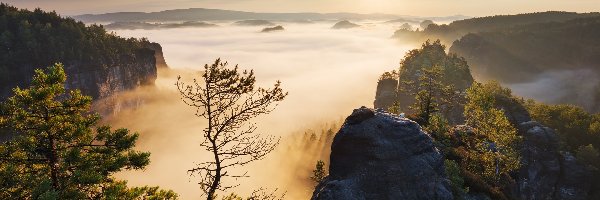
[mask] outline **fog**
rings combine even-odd
[[[600,91],[600,79],[598,79],[599,74],[597,71],[590,69],[580,69],[576,70],[556,70],[544,72],[532,78],[532,82],[505,85],[511,88],[516,95],[537,100],[544,103],[555,104],[572,104],[582,106],[588,111],[597,112],[598,110],[598,94]]]
[[[151,163],[145,171],[126,172],[119,174],[119,178],[128,180],[131,185],[157,185],[167,189],[172,189],[184,199],[197,198],[201,193],[197,183],[198,177],[189,176],[186,171],[207,157],[199,147],[205,122],[194,116],[193,110],[182,103],[174,85],[177,74],[187,79],[198,77],[198,71],[207,63],[212,63],[218,57],[233,65],[238,64],[241,69],[254,69],[259,87],[270,87],[278,80],[282,81],[282,87],[290,94],[271,114],[257,118],[260,133],[282,136],[282,144],[272,155],[244,168],[251,177],[238,180],[228,179],[226,183],[241,183],[240,187],[228,191],[247,195],[254,189],[263,188],[287,191],[287,199],[307,199],[312,191],[308,178],[310,170],[320,152],[312,152],[297,146],[293,140],[306,129],[317,129],[325,123],[338,120],[350,114],[352,110],[361,106],[372,106],[378,77],[382,72],[397,69],[399,62],[408,50],[414,48],[415,44],[404,44],[390,38],[398,25],[380,22],[362,21],[360,28],[341,30],[329,29],[336,22],[323,22],[311,24],[284,23],[285,32],[259,33],[263,27],[242,27],[230,25],[230,22],[221,22],[219,27],[209,28],[188,28],[149,30],[118,30],[116,34],[127,37],[145,37],[162,45],[167,64],[175,71],[161,70],[155,87],[144,88],[119,96],[125,98],[141,99],[141,103],[137,108],[123,109],[115,115],[105,120],[114,127],[123,127],[141,133],[137,149],[151,152]]]

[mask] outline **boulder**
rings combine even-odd
[[[340,130],[336,135],[332,144],[329,169],[330,175],[318,185],[313,194],[312,199],[317,200],[352,199],[454,199],[449,184],[445,175],[444,160],[442,154],[434,147],[431,136],[422,131],[420,126],[416,122],[387,113],[380,109],[376,111],[365,107],[357,109],[348,117]]]

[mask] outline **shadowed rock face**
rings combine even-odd
[[[345,123],[335,137],[331,149],[329,177],[316,187],[312,199],[318,200],[352,199],[453,199],[450,187],[444,173],[443,158],[439,151],[435,148],[429,135],[423,132],[417,123],[383,112],[362,107],[356,110],[347,118]]]
[[[392,79],[382,79],[384,80],[379,80],[377,87],[375,99],[374,104],[374,108],[378,109],[379,108],[386,110],[393,105],[396,100],[397,102],[397,97],[398,95],[397,90],[398,84],[398,80]]]
[[[576,163],[575,158],[569,152],[558,152],[558,139],[553,130],[533,121],[521,123],[519,127],[519,131],[524,139],[524,144],[521,152],[522,156],[522,166],[519,172],[519,177],[513,190],[513,197],[517,199],[570,199],[574,200],[579,199],[587,199],[587,194],[590,189],[589,181],[586,180],[590,175],[588,171],[582,166]]]

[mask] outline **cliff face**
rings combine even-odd
[[[392,79],[383,79],[378,81],[378,82],[374,104],[374,108],[380,108],[386,110],[390,107],[397,101],[398,95],[397,90],[398,84],[398,80]]]
[[[524,139],[524,144],[521,151],[522,159],[517,181],[512,187],[512,196],[516,199],[549,199],[564,200],[568,199],[577,200],[582,200],[587,199],[590,188],[590,182],[588,178],[591,174],[582,166],[577,163],[575,157],[567,152],[562,152],[558,151],[558,140],[557,136],[553,130],[538,123],[533,121],[524,122],[519,125],[519,131]]]
[[[168,66],[165,60],[163,52],[162,47],[159,43],[149,43],[146,47],[152,50],[154,50],[154,55],[156,62],[156,68],[168,68]]]
[[[68,77],[67,84],[67,89],[80,89],[84,94],[92,96],[95,99],[100,99],[108,97],[120,92],[130,90],[145,85],[149,85],[153,84],[157,77],[157,65],[155,51],[148,49],[141,49],[133,56],[124,56],[120,59],[125,62],[112,66],[104,67],[86,63],[74,62],[66,63],[65,66]]]
[[[335,137],[331,149],[329,176],[325,181],[318,185],[313,194],[312,199],[319,200],[348,199],[453,199],[449,184],[445,176],[444,161],[440,152],[435,148],[429,135],[423,132],[418,124],[412,121],[389,114],[382,111],[376,111],[363,107],[353,111]]]
[[[120,55],[119,62],[111,66],[101,66],[94,63],[86,63],[79,61],[67,61],[63,63],[68,77],[66,85],[66,89],[80,89],[83,94],[91,96],[95,99],[100,99],[109,97],[119,92],[130,90],[145,85],[153,85],[157,77],[157,67],[165,66],[161,51],[156,51],[149,48],[138,49],[133,55]],[[13,82],[9,84],[1,86],[1,97],[5,98],[12,95],[12,88],[17,86],[26,88],[30,81],[36,67],[32,66],[19,66],[17,70],[11,72],[14,76],[19,77],[19,81]],[[160,48],[159,44],[153,43],[154,47]],[[161,60],[163,65],[159,64]],[[157,57],[159,61],[157,64]]]
[[[0,29],[2,33],[0,39],[1,46],[0,51],[0,100],[12,95],[12,89],[16,87],[27,87],[30,82],[36,68],[43,68],[58,63],[63,63],[67,76],[66,89],[80,89],[84,94],[92,96],[95,100],[108,97],[122,91],[130,90],[143,85],[153,84],[157,76],[157,67],[166,67],[162,52],[162,47],[156,43],[152,43],[145,39],[125,38],[107,32],[101,25],[86,25],[71,18],[64,18],[54,12],[46,12],[39,10],[30,11],[0,4]]]

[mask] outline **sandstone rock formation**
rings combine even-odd
[[[533,121],[521,123],[518,130],[524,139],[523,147],[521,152],[522,158],[522,166],[519,173],[517,182],[513,189],[513,197],[517,199],[570,199],[574,200],[579,199],[587,199],[587,194],[590,188],[589,182],[585,180],[590,174],[584,167],[576,163],[575,159],[569,152],[558,152],[558,139],[553,130]]]
[[[346,120],[343,126],[335,137],[331,149],[329,176],[325,181],[318,185],[313,194],[312,200],[351,199],[453,199],[448,181],[445,177],[444,160],[439,151],[435,148],[429,135],[423,132],[417,123],[379,110],[375,111],[364,107],[355,110]]]
[[[397,100],[397,95],[398,80],[394,79],[381,79],[383,80],[379,80],[376,91],[374,106],[375,109],[382,108],[380,109],[386,110],[394,104]]]

